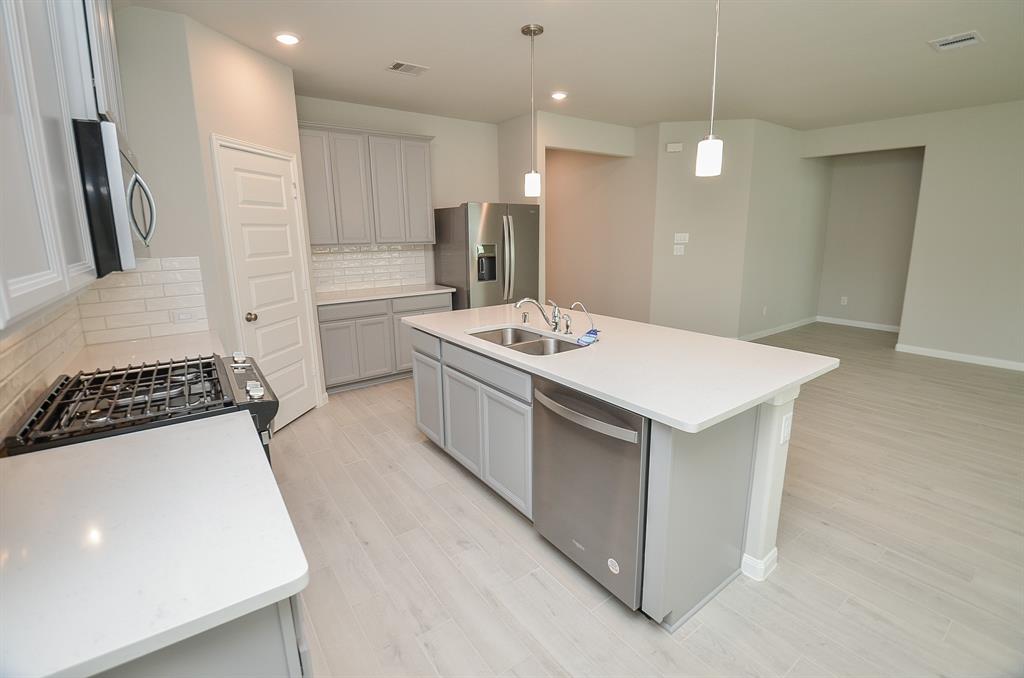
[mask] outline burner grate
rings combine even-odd
[[[224,389],[218,360],[213,356],[209,356],[78,373],[75,377],[62,376],[17,433],[17,442],[21,445],[37,445],[70,438],[80,438],[125,427],[136,428],[164,420],[216,411],[233,406],[233,399]]]

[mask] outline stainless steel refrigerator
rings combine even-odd
[[[539,286],[539,205],[526,204],[489,203],[463,203],[459,207],[435,209],[436,242],[434,249],[436,283],[457,289],[453,297],[453,309],[462,309],[508,303],[526,297],[537,297]]]

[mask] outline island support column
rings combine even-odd
[[[792,420],[794,402],[799,394],[799,385],[777,395],[771,400],[759,406],[747,526],[741,569],[746,576],[758,581],[764,581],[777,565],[778,555],[776,541]]]

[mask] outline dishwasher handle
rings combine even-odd
[[[594,418],[576,411],[557,402],[540,391],[535,389],[534,396],[537,401],[553,413],[565,419],[595,432],[633,444],[638,444],[641,435],[634,430],[617,426]]]

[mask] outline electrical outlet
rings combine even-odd
[[[679,244],[683,244],[688,243],[689,237],[689,233],[678,233],[678,232],[674,234],[674,243]]]
[[[791,412],[784,415],[782,419],[779,444],[785,444],[790,440],[792,427],[792,419],[793,415]]]
[[[194,313],[190,310],[176,310],[171,312],[171,319],[172,323],[190,322],[190,321],[194,320]]]
[[[685,245],[677,244],[673,246],[673,255],[680,256],[684,255],[685,251]]]
[[[848,297],[846,296],[841,296],[840,299],[840,304],[845,307],[848,303]]]
[[[763,305],[761,310],[762,314],[762,316],[766,316],[767,315],[768,307],[767,305]]]

